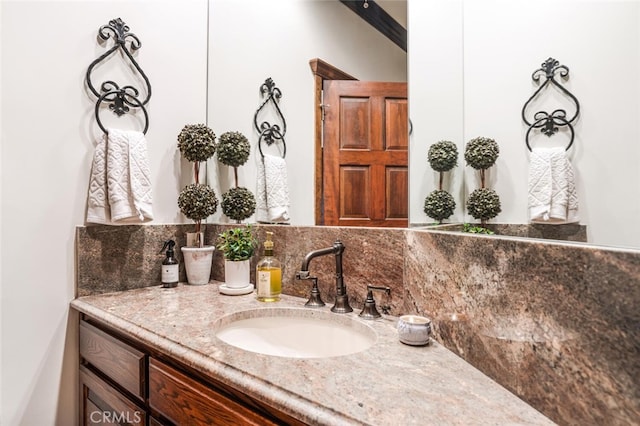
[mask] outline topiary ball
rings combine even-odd
[[[424,207],[424,212],[430,217],[438,221],[441,221],[449,217],[453,214],[456,204],[452,195],[443,190],[434,190],[425,198]]]
[[[494,139],[482,137],[478,137],[470,140],[466,145],[464,157],[468,165],[475,169],[486,169],[492,166],[497,160],[499,153],[499,148]]]
[[[218,159],[225,165],[233,167],[238,167],[244,164],[248,160],[250,153],[250,144],[247,138],[242,133],[234,131],[222,133],[219,139],[218,146]]]
[[[473,191],[468,198],[466,205],[468,211],[470,215],[477,219],[484,220],[493,218],[501,212],[501,203],[498,194],[493,189],[481,188]]]
[[[197,221],[205,219],[209,216],[216,212],[218,204],[218,200],[212,188],[205,184],[199,184],[195,183],[187,186],[180,192],[178,199],[178,205],[183,214],[188,218]]]
[[[448,171],[457,166],[458,151],[456,145],[450,141],[440,141],[430,146],[428,153],[428,160],[431,166],[435,171],[442,172]]]
[[[231,189],[222,195],[222,201],[221,205],[223,213],[228,217],[234,220],[240,221],[250,217],[255,212],[256,204],[254,195],[247,189],[243,187],[237,187]]]
[[[213,156],[216,150],[216,146],[215,142],[216,136],[210,128],[203,124],[196,124],[192,125],[186,125],[181,131],[178,136],[178,147],[183,156],[190,162],[196,162],[205,161]]]

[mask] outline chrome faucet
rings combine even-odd
[[[348,298],[342,272],[342,254],[345,248],[342,242],[336,241],[331,247],[315,250],[308,253],[304,259],[300,271],[296,273],[296,279],[305,280],[312,279],[314,283],[311,296],[305,306],[323,306],[324,304],[320,298],[317,286],[317,278],[309,275],[309,265],[312,259],[325,255],[334,254],[336,263],[336,269],[335,273],[336,281],[336,298],[334,306],[331,309],[332,312],[341,313],[346,313],[354,311],[349,304]]]

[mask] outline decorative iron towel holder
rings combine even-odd
[[[115,42],[113,46],[89,65],[86,75],[87,86],[97,98],[95,109],[95,117],[98,125],[105,134],[109,133],[100,120],[99,112],[103,102],[107,102],[109,109],[119,116],[132,111],[129,107],[141,109],[144,115],[145,123],[143,133],[146,134],[149,126],[149,117],[145,107],[151,96],[151,86],[148,78],[134,58],[131,52],[136,51],[141,47],[141,43],[137,36],[129,31],[129,27],[119,18],[111,20],[107,25],[101,26],[98,32],[99,39],[106,41],[113,36]],[[136,87],[129,85],[121,87],[115,82],[111,80],[104,81],[100,86],[100,92],[96,88],[91,79],[92,72],[96,66],[119,50],[125,54],[145,82],[146,88],[146,97],[143,101],[139,99],[140,92]],[[129,39],[130,48],[126,44]]]
[[[285,140],[286,128],[286,121],[278,105],[279,101],[282,96],[280,89],[276,87],[275,83],[271,78],[267,78],[260,88],[261,95],[266,98],[257,110],[254,116],[254,127],[259,134],[258,147],[260,154],[264,158],[262,146],[263,141],[268,147],[280,141],[282,145],[282,158],[286,157],[286,144]],[[264,121],[258,126],[258,116],[269,102],[274,106],[278,117],[283,126],[276,124],[271,125],[268,121]]]
[[[569,68],[564,65],[560,65],[559,61],[551,57],[542,63],[541,67],[532,73],[532,79],[539,84],[541,72],[545,74],[546,80],[525,103],[522,110],[522,116],[523,120],[529,127],[526,133],[526,145],[529,151],[532,151],[529,140],[532,129],[540,129],[540,131],[549,137],[558,132],[559,127],[567,127],[570,133],[570,141],[566,149],[567,151],[571,147],[574,141],[575,133],[572,125],[579,115],[580,107],[578,100],[574,95],[556,81],[555,76],[557,71],[563,79],[567,79],[569,74]],[[569,120],[565,109],[556,109],[550,114],[544,111],[538,111],[533,116],[533,120],[528,120],[526,113],[530,103],[546,88],[551,87],[552,84],[571,99],[575,104],[575,113]]]

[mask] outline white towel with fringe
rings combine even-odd
[[[534,223],[563,224],[579,222],[578,209],[578,201],[573,168],[563,147],[555,148],[535,148],[531,151],[528,184],[528,202],[530,221]]]
[[[284,159],[278,156],[268,155],[264,155],[258,162],[257,178],[256,221],[264,223],[288,223],[290,219],[289,210],[289,193],[287,181],[287,172],[286,163]]]
[[[152,190],[147,152],[147,143],[143,133],[136,131],[127,131],[115,129],[108,129],[108,133],[99,140],[94,153],[88,194],[86,222],[96,224],[123,225],[147,222],[153,220],[152,205]]]

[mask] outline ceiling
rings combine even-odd
[[[407,32],[406,28],[407,16],[407,4],[406,0],[340,0],[340,2],[350,9],[392,41],[406,52],[407,48]]]

